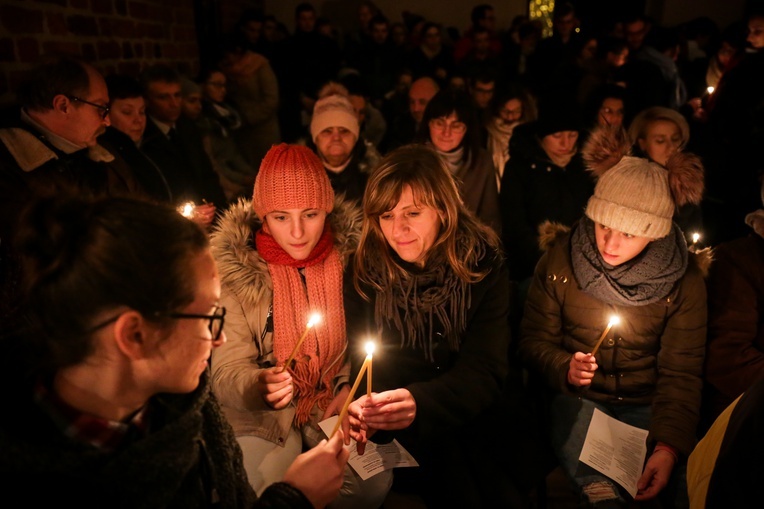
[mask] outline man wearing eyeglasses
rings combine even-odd
[[[13,230],[23,206],[34,196],[47,193],[59,193],[69,190],[80,193],[145,196],[127,165],[95,141],[109,123],[109,97],[103,76],[93,67],[79,60],[67,58],[45,58],[30,74],[27,81],[15,92],[20,109],[18,119],[10,125],[0,128],[0,320],[8,314],[14,314],[16,289],[11,247]]]

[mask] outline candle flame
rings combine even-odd
[[[373,354],[375,349],[375,345],[372,341],[368,341],[365,345],[365,349],[368,356],[374,355]]]
[[[312,327],[321,321],[321,316],[319,313],[315,313],[311,315],[307,324],[307,327],[310,328]]]
[[[194,212],[195,206],[193,202],[187,202],[185,203],[179,207],[179,211],[184,217],[189,218],[193,216]]]
[[[715,90],[715,87],[713,86],[708,86],[707,89],[708,94],[713,94]]]
[[[697,243],[699,240],[701,236],[699,233],[696,232],[692,234],[692,241],[693,243]]]
[[[620,323],[620,319],[619,316],[615,315],[613,315],[610,317],[609,326],[616,325]]]

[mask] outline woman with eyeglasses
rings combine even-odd
[[[61,195],[34,202],[23,215],[15,245],[24,267],[26,323],[23,329],[3,334],[2,345],[6,364],[2,372],[3,402],[14,415],[0,424],[2,486],[26,486],[44,476],[45,487],[24,492],[25,505],[41,507],[64,503],[84,507],[226,507],[322,507],[337,494],[347,455],[342,449],[341,435],[304,456],[258,499],[247,481],[240,449],[210,389],[209,356],[227,340],[222,330],[226,312],[220,302],[220,281],[205,231],[167,206],[129,199],[98,199]]]
[[[212,353],[213,389],[244,453],[244,464],[250,483],[258,493],[281,477],[298,454],[312,448],[324,438],[317,423],[339,412],[349,392],[349,367],[342,283],[347,257],[356,245],[360,227],[360,211],[346,199],[335,196],[325,170],[317,155],[305,146],[282,144],[274,146],[262,161],[255,183],[253,201],[242,199],[228,210],[211,238],[212,250],[221,274],[221,303],[227,307],[227,342]],[[343,489],[331,507],[380,507],[391,484],[391,472],[380,473],[363,482],[348,466]],[[311,318],[318,314],[317,324]]]
[[[490,155],[481,146],[480,129],[477,111],[473,101],[467,92],[451,90],[441,90],[430,101],[426,107],[416,140],[433,148],[455,179],[462,198],[469,210],[476,214],[478,218],[491,227],[498,233],[501,229],[498,192],[493,165]]]

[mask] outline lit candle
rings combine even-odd
[[[321,314],[315,313],[311,315],[304,332],[293,349],[290,355],[284,365],[282,371],[286,369],[290,365],[298,351],[301,345],[304,341],[308,334],[311,328],[318,323],[321,319]]]
[[[609,321],[607,326],[599,338],[592,351],[590,355],[594,356],[598,350],[602,342],[612,327],[620,322],[620,318],[616,315],[612,315]]]
[[[367,396],[370,397],[372,390],[372,357],[375,347],[373,342],[368,341],[365,346],[366,351],[367,355],[365,363],[369,364],[367,366]]]
[[[714,93],[715,89],[715,87],[713,86],[708,86],[707,88],[707,92],[709,95]]]
[[[192,202],[187,202],[177,208],[180,214],[189,219],[193,217],[195,213],[195,204]]]
[[[692,234],[692,241],[693,245],[697,244],[697,243],[701,237],[700,233],[696,232]]]
[[[348,409],[358,388],[362,377],[369,367],[371,363],[371,354],[368,354],[364,361],[352,387],[344,403],[334,428],[330,436],[334,436],[334,435],[340,427],[343,420],[347,414]]]

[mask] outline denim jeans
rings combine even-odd
[[[551,423],[551,438],[552,446],[561,466],[568,477],[574,484],[578,493],[584,485],[594,482],[610,480],[608,478],[591,467],[579,461],[579,458],[595,408],[610,416],[630,425],[643,429],[648,429],[651,411],[651,407],[647,405],[614,406],[594,402],[583,397],[579,397],[563,394],[557,394],[552,400],[550,409]]]

